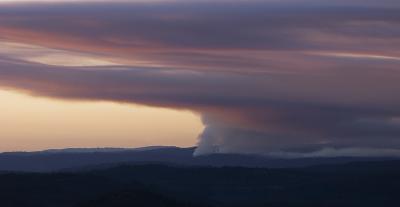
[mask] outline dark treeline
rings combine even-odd
[[[398,195],[400,191],[400,161],[382,161],[378,162],[365,162],[336,165],[317,166],[305,168],[277,169],[230,167],[185,167],[149,164],[145,165],[125,165],[109,168],[66,173],[4,173],[0,175],[0,205],[6,207],[100,207],[111,206],[115,207],[130,206],[175,207],[185,206],[190,207],[214,207],[218,206],[237,207],[241,206],[268,207],[316,206],[331,207],[351,206],[353,207],[398,206],[400,202]]]

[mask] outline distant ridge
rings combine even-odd
[[[5,152],[1,152],[0,155],[5,154],[23,154],[21,153],[30,154],[38,154],[65,153],[84,153],[105,152],[112,152],[133,151],[143,151],[160,149],[173,148],[179,148],[175,146],[145,146],[147,147],[129,148],[118,148],[114,147],[94,148],[71,148],[55,149],[51,149],[36,151],[23,151]]]
[[[156,163],[171,165],[194,166],[201,166],[222,167],[226,166],[233,167],[279,168],[306,167],[316,165],[326,165],[347,163],[357,161],[369,161],[392,160],[392,158],[365,158],[347,157],[325,158],[313,158],[281,159],[255,155],[233,154],[224,154],[220,153],[200,156],[193,156],[196,147],[186,148],[182,148],[171,146],[148,146],[150,147],[132,148],[80,148],[54,149],[35,152],[10,152],[0,153],[0,171],[5,171],[46,172],[95,167],[123,164],[133,164]]]
[[[154,150],[172,148],[177,148],[179,147],[171,146],[145,146],[147,147],[129,148],[74,148],[56,149],[52,149],[40,151],[37,152],[42,153],[84,153],[103,152],[114,152],[133,151],[143,151]]]

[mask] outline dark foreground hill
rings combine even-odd
[[[332,164],[345,163],[355,161],[366,161],[388,159],[386,158],[353,158],[349,157],[333,158],[315,158],[293,159],[281,159],[252,155],[226,154],[214,154],[212,155],[193,157],[194,148],[162,147],[145,147],[147,148],[127,149],[78,149],[50,150],[38,152],[28,152],[0,153],[0,171],[18,171],[45,172],[58,171],[68,169],[78,169],[83,167],[101,165],[110,165],[124,163],[134,164],[141,163],[160,163],[176,165],[197,166],[212,166],[217,167],[226,166],[249,167],[285,168],[292,167],[302,167],[320,164]]]
[[[276,169],[229,167],[216,168],[212,167],[186,167],[159,165],[127,165],[110,168],[70,173],[8,173],[0,175],[0,203],[2,207],[98,207],[147,206],[156,207],[205,206],[238,207],[326,207],[358,207],[399,206],[400,200],[398,193],[400,189],[400,161],[382,161],[378,162],[361,162],[338,165],[327,165],[304,168]]]

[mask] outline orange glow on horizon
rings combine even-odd
[[[200,118],[191,112],[127,104],[120,104],[109,102],[75,102],[33,97],[10,91],[0,90],[0,107],[1,111],[0,122],[2,129],[0,133],[0,151],[31,151],[52,148],[85,147],[136,147],[154,145],[174,145],[183,147],[194,146],[198,135],[203,128]]]

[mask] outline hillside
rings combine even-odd
[[[17,206],[32,207],[38,206],[42,207],[53,206],[65,207],[138,206],[166,207],[171,206],[225,206],[229,207],[262,206],[298,207],[303,206],[339,207],[344,206],[360,207],[379,206],[395,206],[400,202],[397,195],[400,190],[400,161],[383,161],[379,162],[359,162],[348,164],[309,167],[305,168],[272,169],[258,168],[226,167],[219,168],[213,167],[186,167],[159,165],[124,165],[110,168],[69,173],[6,173],[0,175],[0,199],[5,207]]]
[[[123,149],[110,148],[101,149],[76,149],[54,150],[49,150],[37,152],[24,152],[0,153],[0,171],[49,172],[70,169],[89,168],[93,167],[118,165],[122,163],[128,164],[159,163],[171,165],[202,166],[207,166],[220,167],[224,166],[243,167],[261,167],[276,168],[303,167],[322,164],[335,164],[346,163],[356,161],[365,161],[386,160],[392,158],[364,158],[348,157],[326,158],[310,158],[288,159],[281,159],[254,155],[232,154],[214,154],[202,156],[193,156],[194,148],[162,147],[149,147],[145,148]]]

